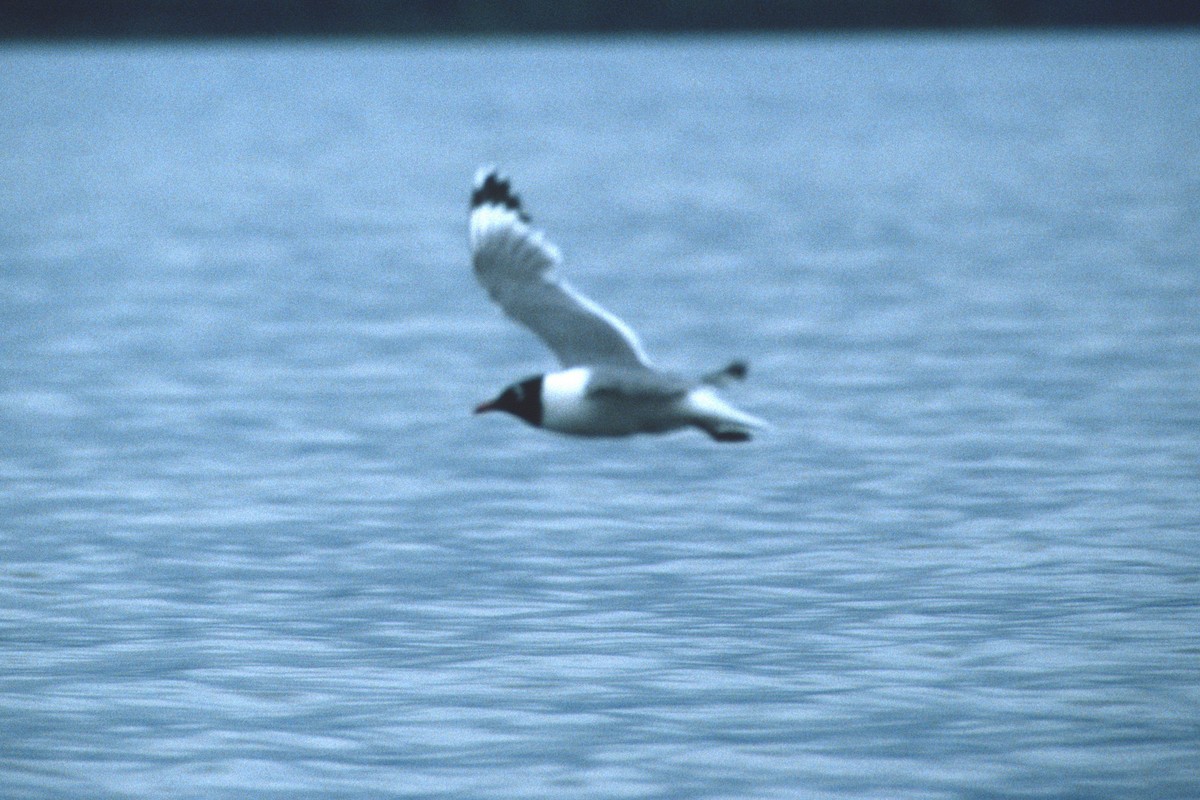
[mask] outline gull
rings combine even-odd
[[[562,369],[530,377],[507,386],[497,397],[476,407],[475,412],[504,411],[533,426],[568,435],[591,437],[615,437],[643,433],[661,433],[687,427],[698,428],[720,443],[749,441],[752,431],[766,426],[762,420],[734,408],[716,393],[717,388],[747,375],[746,363],[738,361],[694,380],[654,368],[637,336],[627,324],[558,277],[559,251],[531,221],[509,181],[492,167],[478,170],[470,202],[469,239],[475,276],[505,314],[538,336],[557,357]]]

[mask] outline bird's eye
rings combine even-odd
[[[510,390],[514,396],[515,400],[519,401],[523,400],[523,388],[519,385],[514,385]]]

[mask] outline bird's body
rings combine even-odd
[[[555,247],[530,223],[510,185],[493,170],[480,170],[471,199],[470,240],[476,277],[506,314],[538,335],[558,357],[564,369],[529,378],[507,387],[497,398],[481,405],[475,411],[503,410],[537,427],[578,436],[622,436],[640,433],[659,433],[690,426],[697,427],[719,441],[745,441],[763,422],[734,408],[718,396],[714,387],[745,376],[746,366],[738,361],[695,382],[653,368],[635,333],[625,323],[566,284],[553,273],[561,257]]]

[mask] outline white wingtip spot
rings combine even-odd
[[[496,165],[485,165],[478,168],[474,176],[474,188],[479,189],[490,175],[496,175],[497,179],[500,177]]]

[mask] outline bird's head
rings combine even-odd
[[[541,427],[543,418],[542,390],[543,376],[539,375],[510,385],[503,390],[496,398],[481,404],[474,409],[476,414],[492,411],[503,411],[513,415],[536,427]]]

